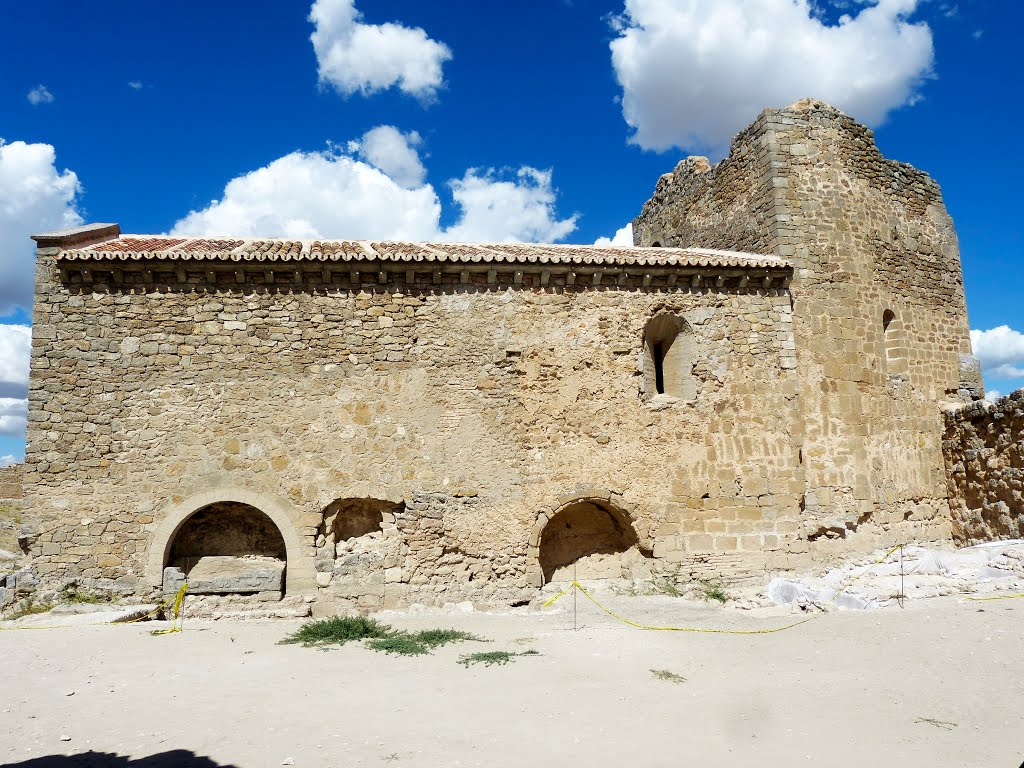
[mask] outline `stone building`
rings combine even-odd
[[[636,247],[271,240],[124,235],[112,224],[36,236],[38,256],[26,480],[29,505],[38,524],[33,567],[45,584],[71,579],[140,592],[172,587],[188,574],[193,593],[247,593],[251,601],[316,602],[317,611],[471,600],[480,605],[529,602],[544,583],[568,578],[743,578],[900,540],[949,540],[951,524],[942,453],[943,405],[981,397],[980,376],[970,348],[957,241],[937,185],[922,172],[880,156],[868,130],[826,105],[809,101],[762,113],[719,165],[691,157],[663,177],[634,224]]]

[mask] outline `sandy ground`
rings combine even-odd
[[[1024,600],[973,602],[957,596],[907,601],[907,608],[821,613],[808,623],[777,634],[727,635],[642,631],[617,623],[580,598],[578,631],[573,631],[571,599],[546,610],[503,614],[385,614],[381,618],[399,628],[456,627],[490,637],[494,643],[447,646],[426,657],[389,657],[354,644],[326,651],[277,644],[298,622],[186,623],[184,633],[154,637],[149,624],[0,632],[0,764],[40,766],[374,766],[793,766],[1018,766],[1024,758],[1024,668],[1021,664]],[[607,602],[621,613],[650,623],[751,629],[784,625],[800,618],[790,607],[741,611],[669,597],[610,597]],[[542,655],[518,658],[506,666],[460,666],[456,659],[468,650],[531,648]],[[130,756],[133,762],[96,757],[92,762],[40,757],[89,753]],[[651,669],[666,669],[687,679],[683,683],[656,679]]]

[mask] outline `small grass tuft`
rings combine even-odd
[[[714,600],[723,603],[727,602],[730,598],[724,589],[720,584],[709,582],[702,582],[702,593],[705,600]]]
[[[402,655],[420,655],[427,654],[435,649],[451,643],[469,641],[487,642],[486,639],[467,632],[451,629],[432,629],[412,633],[401,631],[396,631],[384,638],[372,639],[366,644],[369,649]]]
[[[686,682],[686,678],[669,670],[659,669],[651,669],[650,671],[655,678],[657,679],[674,683],[682,683]]]
[[[295,632],[279,641],[279,644],[300,644],[304,646],[341,645],[351,641],[385,638],[395,634],[391,627],[366,617],[356,616],[352,617],[335,617],[307,622]]]
[[[71,585],[64,588],[60,594],[59,602],[67,604],[102,604],[112,602],[112,596],[105,593],[92,592],[87,590],[81,590],[75,586]]]
[[[468,632],[452,629],[434,629],[417,632],[412,635],[416,640],[430,648],[437,648],[452,643],[467,641],[480,642],[488,642],[486,639]]]
[[[386,637],[371,639],[366,642],[366,646],[372,650],[393,654],[409,656],[430,654],[430,648],[412,635],[405,633],[395,633]]]
[[[54,606],[50,603],[35,603],[32,598],[27,598],[17,610],[4,619],[12,621],[27,616],[41,614],[50,611]]]
[[[522,652],[498,651],[481,652],[463,655],[458,659],[458,663],[468,668],[469,666],[481,663],[486,666],[499,665],[504,665],[510,662],[513,658],[521,656],[532,656],[541,655],[535,650],[530,649]]]

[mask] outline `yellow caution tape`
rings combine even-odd
[[[173,616],[171,628],[160,630],[154,630],[149,634],[156,635],[161,635],[181,632],[183,628],[182,608],[185,595],[187,591],[188,585],[187,580],[179,590],[174,599]],[[181,624],[178,623],[179,617],[182,617]]]
[[[688,627],[655,626],[645,625],[623,618],[600,603],[577,581],[573,581],[570,587],[556,595],[545,603],[545,608],[573,590],[577,589],[600,609],[614,618],[628,625],[642,630],[721,634],[748,635],[776,633],[798,626],[812,620],[817,617],[812,617],[781,627],[753,630],[735,630]]]
[[[173,612],[172,627],[164,630],[154,630],[150,634],[159,635],[182,631],[183,621],[179,626],[178,621],[181,614],[184,598],[187,591],[187,581],[179,590],[173,598],[158,605],[144,615],[123,621],[104,622],[100,624],[54,625],[41,625],[0,627],[0,631],[31,630],[41,630],[64,629],[72,627],[128,624],[146,620],[173,605]]]
[[[825,604],[831,604],[835,602],[838,597],[861,578],[869,572],[875,567],[886,561],[889,557],[904,545],[898,544],[888,551],[884,556],[867,567],[861,572],[836,591],[831,599]]]
[[[754,630],[738,630],[712,629],[688,627],[672,627],[644,625],[621,617],[597,601],[579,582],[574,580],[569,587],[548,600],[544,604],[544,608],[549,606],[576,588],[600,609],[614,618],[626,624],[643,630],[745,635],[766,634],[780,632],[806,623],[817,617],[811,617],[782,627]],[[833,603],[841,593],[845,591],[874,567],[884,562],[903,545],[897,545],[892,548],[882,557],[867,567],[859,574],[837,590],[827,604]]]
[[[966,599],[973,601],[987,601],[1011,599],[1017,599],[1024,598],[1024,593],[1019,594],[981,597],[974,597],[968,596]]]

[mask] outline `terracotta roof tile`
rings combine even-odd
[[[117,238],[82,248],[62,251],[58,258],[65,260],[126,260],[159,259],[259,261],[275,262],[298,261],[370,261],[471,264],[501,263],[506,264],[542,264],[565,267],[674,267],[761,268],[786,269],[792,267],[791,263],[776,256],[700,248],[603,247],[580,245],[503,243],[498,244],[432,243],[389,241],[307,240],[215,238],[178,238],[144,235],[123,235]]]

